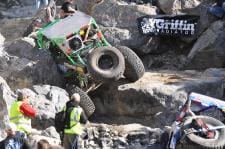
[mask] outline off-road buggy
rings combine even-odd
[[[78,11],[77,10],[74,14],[63,19],[56,20],[52,23],[43,28],[38,31],[38,38],[37,42],[40,47],[45,49],[49,49],[60,71],[66,77],[67,91],[71,94],[77,91],[81,96],[81,105],[89,117],[94,112],[95,108],[93,103],[87,94],[87,92],[95,89],[100,85],[104,83],[108,83],[119,79],[124,76],[131,81],[135,81],[142,77],[145,70],[142,62],[139,58],[133,51],[126,47],[120,46],[116,48],[111,46],[104,37],[97,24],[95,20],[90,16]]]

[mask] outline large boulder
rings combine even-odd
[[[29,18],[15,18],[11,19],[5,18],[4,19],[0,19],[0,25],[1,23],[0,31],[2,35],[6,38],[6,41],[12,41],[19,38],[23,37],[24,32],[25,32],[31,23],[32,20]]]
[[[9,123],[9,121],[8,110],[10,106],[14,100],[15,99],[15,95],[11,90],[4,79],[1,76],[0,79],[0,120],[1,118],[0,125],[0,140],[2,140],[5,136],[4,132],[5,124]]]
[[[87,14],[91,15],[94,7],[96,6],[94,5],[96,5],[102,1],[104,0],[76,0],[76,3],[79,10],[86,13]]]
[[[3,10],[0,11],[0,15],[3,17],[12,18],[25,18],[34,16],[37,11],[38,10],[34,9],[34,6],[28,6],[22,7],[16,6],[18,7],[12,7],[8,9],[3,11]]]
[[[215,68],[219,68],[224,66],[225,58],[224,48],[225,46],[225,33],[224,22],[223,22],[219,20],[212,24],[209,29],[205,31],[202,35],[196,42],[188,55],[188,58],[190,61],[188,65],[188,68],[195,69],[200,69]]]
[[[168,14],[174,14],[179,13],[183,11],[188,9],[192,9],[197,7],[205,0],[187,0],[189,1],[185,0],[158,0],[158,3],[157,3],[160,9],[164,12]]]
[[[0,46],[2,46],[4,44],[5,38],[0,32]]]
[[[99,113],[100,115],[129,116],[137,117],[142,116],[151,116],[155,115],[152,122],[152,128],[155,124],[157,127],[161,126],[170,125],[171,121],[174,117],[173,113],[177,110],[180,105],[187,99],[187,95],[191,92],[196,92],[211,96],[213,97],[222,98],[223,94],[223,83],[221,78],[209,77],[201,76],[196,73],[192,74],[191,72],[178,72],[164,71],[157,73],[145,73],[144,77],[138,81],[134,83],[129,83],[125,81],[122,81],[108,85],[102,86],[93,96],[93,100],[95,104],[96,108],[96,113]],[[161,121],[159,120],[166,117],[165,121]]]
[[[54,126],[54,121],[55,113],[60,111],[61,110],[62,110],[65,105],[65,104],[69,99],[68,94],[65,90],[55,86],[45,85],[36,85],[29,89],[27,88],[21,89],[22,91],[27,93],[29,96],[29,100],[31,104],[37,111],[38,115],[32,120],[32,124],[33,128],[39,129],[43,130],[51,126]]]
[[[119,1],[113,0],[103,0],[103,1],[99,3],[94,5],[90,14],[91,15],[96,19],[97,23],[98,23],[103,26],[103,32],[108,41],[113,45],[115,45],[119,44],[127,46],[138,51],[142,51],[142,47],[141,46],[146,43],[150,44],[149,45],[149,49],[150,48],[156,47],[154,46],[151,47],[151,43],[148,43],[150,37],[148,37],[144,36],[139,33],[137,24],[136,19],[139,17],[146,15],[156,15],[157,13],[157,8],[152,6],[138,5],[130,5],[118,2]],[[81,5],[81,10],[86,8],[86,5],[83,5],[83,8]],[[159,43],[154,41],[152,44],[157,44]]]
[[[33,39],[29,38],[22,38],[9,43],[5,44],[3,49],[1,49],[0,62],[1,71],[0,74],[4,79],[6,79],[12,89],[30,87],[35,84],[44,84],[42,83],[49,84],[59,86],[61,86],[63,81],[59,73],[58,73],[56,65],[50,54],[47,50],[42,50],[35,48],[35,43]]]
[[[60,111],[61,110],[62,110],[66,103],[69,99],[68,94],[65,90],[55,86],[45,85],[36,86],[38,85],[34,86],[30,89],[26,88],[16,90],[16,92],[21,91],[25,92],[29,96],[28,100],[35,110],[36,109],[37,114],[35,118],[33,119],[32,120],[32,126],[34,129],[43,130],[42,135],[49,137],[54,138],[55,142],[59,142],[59,136],[56,132],[55,128],[50,126],[54,126],[54,121],[55,113]],[[10,88],[2,77],[0,77],[0,120],[1,118],[0,125],[0,140],[1,140],[5,137],[4,130],[6,124],[9,123],[9,115],[8,111],[10,110],[10,107],[15,100],[16,100],[17,96],[14,92],[12,92]]]

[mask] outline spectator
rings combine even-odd
[[[61,7],[59,14],[59,16],[61,19],[66,17],[74,13],[75,11],[76,10],[72,8],[72,3],[67,1],[68,2],[64,2]]]
[[[61,19],[65,18],[70,15],[74,13],[75,11],[76,10],[72,8],[72,0],[71,1],[67,1],[63,3],[60,10],[58,18],[59,17]],[[53,17],[51,13],[51,8],[49,7],[47,7],[47,12],[46,10],[47,15],[47,19],[46,19],[48,23],[51,22],[53,22],[55,18],[54,19],[54,15]]]
[[[5,138],[4,140],[0,142],[0,149],[31,149],[31,148],[25,139],[21,137],[16,136],[16,132],[17,128],[15,124],[13,123],[8,123],[10,124],[6,125],[6,130],[5,130],[7,134],[6,140]]]
[[[83,129],[80,123],[86,124],[85,123],[87,122],[87,118],[82,108],[79,106],[80,102],[80,95],[76,93],[71,96],[71,100],[66,103],[66,108],[63,110],[66,110],[65,127],[64,132],[63,145],[65,149],[77,149],[78,147],[78,137],[83,133]]]
[[[13,103],[10,109],[10,121],[15,124],[16,124],[17,128],[17,130],[21,133],[19,134],[25,137],[31,133],[32,131],[31,122],[31,118],[34,118],[36,114],[36,111],[29,105],[28,100],[28,95],[25,93],[21,91],[19,93],[18,91],[18,96],[17,100]]]
[[[65,0],[64,3],[68,2],[71,3],[72,6],[74,6],[74,9],[77,10],[78,10],[78,8],[77,4],[73,4],[75,3],[75,0]]]
[[[38,10],[42,5],[43,3],[43,6],[47,7],[48,5],[48,0],[36,0],[36,9]]]
[[[44,139],[42,139],[38,141],[37,144],[37,149],[49,149],[50,145],[48,141]]]
[[[208,8],[210,9],[208,9],[209,13],[210,13],[215,16],[219,18],[223,18],[223,17],[225,13],[225,0],[216,0],[216,4]]]

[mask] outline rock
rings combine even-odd
[[[190,61],[188,65],[187,64],[187,68],[192,69],[200,69],[215,68],[219,68],[224,66],[224,61],[225,55],[224,53],[225,39],[224,22],[220,21],[217,21],[211,25],[209,29],[205,31],[202,35],[196,42],[188,55],[188,57]]]
[[[2,0],[0,3],[2,3],[6,5],[7,3],[14,4],[14,6],[11,7],[15,7],[15,5],[16,5],[23,4],[21,5],[26,6],[35,5],[35,1],[27,0],[20,1],[18,4],[18,1],[12,1]]]
[[[208,68],[210,69],[206,69],[202,74],[203,76],[214,77],[221,78],[222,79],[224,86],[225,84],[225,69],[223,68]]]
[[[43,131],[42,130],[42,135],[48,137],[52,138],[56,138],[56,139],[60,140],[60,136],[59,135],[56,131],[55,127],[51,126],[52,127],[49,127]]]
[[[137,18],[146,15],[153,15],[157,14],[157,8],[152,6],[138,5],[134,5],[122,4],[119,2],[115,0],[104,0],[104,1],[98,4],[94,7],[92,12],[91,15],[96,19],[97,23],[103,26],[103,33],[108,41],[113,45],[117,45],[120,44],[126,46],[127,46],[138,51],[138,50],[142,51],[143,47],[141,46],[148,42],[148,47],[150,48],[154,47],[150,45],[159,44],[155,42],[149,43],[149,39],[150,37],[143,36],[139,33],[136,21]]]
[[[138,51],[138,54],[142,55],[153,54],[157,54],[165,51],[159,48],[160,38],[158,37],[153,37],[149,39],[148,42],[143,45],[144,46],[139,47],[137,53]]]
[[[96,5],[102,1],[104,0],[77,0],[76,3],[78,7],[79,11],[85,12],[87,14],[91,15],[94,7],[96,6],[94,5]]]
[[[34,108],[37,109],[38,113],[37,117],[34,119],[32,119],[32,126],[37,129],[42,129],[42,130],[54,125],[54,121],[55,113],[60,111],[64,107],[66,103],[69,99],[68,94],[65,90],[58,87],[46,85],[40,85],[42,86],[35,85],[32,89],[34,90],[28,89],[21,89],[25,92],[29,95],[31,96],[29,97],[31,105],[33,105]],[[44,93],[43,89],[46,89]]]
[[[1,118],[0,125],[0,141],[5,138],[4,130],[5,128],[5,124],[9,123],[9,118],[8,111],[10,106],[15,99],[15,95],[10,89],[5,80],[1,77],[0,78],[0,120]]]
[[[4,11],[0,11],[0,13],[2,17],[13,18],[26,18],[31,17],[35,15],[37,11],[35,8],[34,10],[35,6],[27,6],[23,7],[15,6],[13,7],[12,7]]]
[[[158,0],[158,4],[159,8],[165,12],[165,13],[170,14],[174,14],[181,13],[179,12],[183,10],[192,9],[197,7],[205,0],[187,0],[189,1],[183,0],[166,0],[168,1],[162,0]]]
[[[45,50],[42,50],[35,48],[35,43],[33,39],[29,38],[22,38],[6,44],[5,43],[5,48],[1,50],[0,60],[0,64],[1,70],[0,75],[5,79],[6,79],[12,89],[21,88],[32,87],[32,85],[37,84],[49,84],[59,86],[61,86],[63,81],[61,76],[57,70],[56,64],[51,56],[49,51]]]
[[[134,83],[129,83],[125,81],[121,81],[108,85],[100,87],[98,91],[92,97],[97,97],[101,100],[96,100],[93,98],[96,108],[96,114],[105,115],[117,115],[123,116],[125,115],[134,117],[145,116],[149,116],[149,120],[153,118],[151,125],[158,127],[168,125],[170,125],[174,116],[172,113],[177,111],[176,110],[186,99],[188,93],[192,92],[196,92],[215,97],[221,98],[223,94],[222,80],[219,78],[199,76],[198,74],[192,74],[184,73],[177,71],[164,71],[157,73],[152,73],[148,72],[138,81]],[[163,121],[159,120],[161,119],[166,119]],[[151,116],[155,115],[155,117]]]
[[[1,28],[0,29],[1,34],[6,38],[6,41],[14,41],[12,40],[17,39],[23,37],[24,31],[25,33],[27,29],[31,23],[32,20],[29,18],[15,18],[11,19],[5,18],[4,19],[0,19]]]
[[[59,139],[48,137],[40,135],[31,135],[28,140],[29,142],[30,145],[31,143],[31,148],[35,148],[38,141],[42,140],[42,139],[46,140],[52,145],[59,145],[61,142]]]
[[[210,69],[206,69],[203,73],[202,75],[212,77],[218,77],[223,79],[224,81],[225,79],[225,69],[223,68],[208,68]]]
[[[96,124],[91,124],[87,129],[88,132],[92,132],[97,131],[100,135],[96,138],[88,137],[88,140],[86,140],[86,148],[133,148],[137,147],[142,148],[147,148],[151,146],[160,146],[160,144],[157,144],[159,141],[163,131],[160,129],[153,129],[149,127],[144,126],[140,124],[134,124],[116,125]],[[117,134],[121,133],[128,134],[126,135],[120,136]],[[105,135],[105,134],[109,134],[110,135]]]
[[[2,46],[4,44],[5,38],[0,32],[0,46]]]
[[[156,55],[150,55],[150,54],[143,57],[142,60],[145,65],[146,68],[150,70],[182,70],[184,69],[187,62],[187,56],[184,54],[179,54],[175,51],[170,49],[166,49],[169,50],[165,52],[166,48],[163,53]],[[163,50],[162,44],[160,44],[161,49],[160,47],[159,49]],[[160,52],[159,50],[158,52]],[[162,50],[161,52],[163,52]]]

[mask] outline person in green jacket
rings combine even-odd
[[[31,134],[32,130],[31,123],[31,118],[34,118],[36,115],[36,111],[28,102],[28,96],[25,92],[21,91],[19,93],[18,91],[18,96],[17,100],[14,101],[10,108],[10,115],[9,113],[10,118],[10,122],[15,124],[17,126],[17,130],[21,135],[26,137],[27,135]]]
[[[83,128],[81,124],[86,124],[87,120],[87,118],[82,108],[79,106],[80,102],[80,95],[76,93],[71,96],[71,100],[66,103],[66,111],[65,126],[64,133],[63,144],[64,148],[69,149],[78,149],[78,138],[83,132]]]

